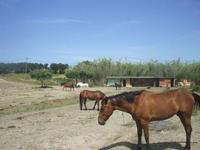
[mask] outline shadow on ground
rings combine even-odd
[[[180,143],[183,143],[181,142],[163,142],[159,143],[151,143],[150,145],[150,149],[153,150],[163,150],[171,148],[172,149],[179,150],[183,149],[183,148]],[[113,148],[126,147],[131,149],[129,150],[136,150],[137,144],[134,144],[129,142],[123,141],[125,142],[120,142],[114,143],[104,147],[100,148],[100,150],[109,150]],[[146,149],[146,147],[144,143],[142,146],[142,149]]]

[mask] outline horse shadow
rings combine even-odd
[[[88,108],[86,109],[81,109],[84,111],[100,111],[96,109],[98,108],[92,109],[94,108]]]
[[[171,148],[172,149],[179,150],[183,149],[183,148],[180,143],[184,143],[182,142],[161,142],[159,143],[153,143],[149,144],[151,150],[163,150]],[[131,149],[129,150],[136,150],[137,146],[137,144],[135,144],[125,141],[120,142],[114,143],[104,147],[103,147],[98,150],[109,150],[113,148],[116,148],[121,146],[126,147]],[[146,149],[146,144],[142,144],[142,149]]]

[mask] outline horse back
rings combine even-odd
[[[83,90],[80,94],[82,98],[87,98],[91,100],[99,100],[104,98],[105,94],[102,92],[98,90],[97,91]]]
[[[194,103],[194,99],[189,91],[183,90],[185,91],[177,90],[172,90],[170,91],[163,92],[159,93],[149,92],[143,92],[139,97],[138,95],[137,101],[135,106],[135,110],[137,114],[145,118],[147,118],[150,120],[158,120],[165,119],[169,118],[180,111],[183,112],[192,113],[192,111]]]
[[[64,83],[63,87],[64,86],[65,87],[69,87],[73,88],[74,87],[73,83]]]

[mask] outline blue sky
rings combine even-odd
[[[111,58],[115,60],[138,62],[142,62],[152,60],[166,61],[180,58],[183,61],[200,61],[200,0],[0,0],[0,62],[17,62],[24,61],[27,57],[29,62],[52,63],[62,63],[75,64],[84,60],[91,60],[101,58]]]

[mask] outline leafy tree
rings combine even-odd
[[[194,73],[190,73],[190,78],[194,83],[196,85],[200,85],[200,72],[192,72]]]
[[[52,63],[50,66],[51,71],[55,74],[58,72],[58,65],[56,63]]]
[[[48,64],[44,64],[44,69],[48,69]]]
[[[35,63],[27,63],[24,62],[20,63],[0,63],[0,74],[5,73],[23,73],[28,72],[39,69],[48,69],[48,64],[44,64],[43,66],[43,64]]]
[[[69,65],[68,67],[68,64],[63,64],[59,63],[58,65],[57,63],[58,73],[60,74],[64,74],[65,73],[65,69],[68,69]]]
[[[45,84],[45,80],[47,80],[51,78],[52,76],[52,75],[49,71],[45,70],[34,70],[36,71],[32,71],[30,74],[31,78],[39,80],[41,83],[41,87],[45,87],[48,85]]]
[[[77,80],[80,79],[80,75],[79,72],[78,72],[74,70],[68,70],[65,74],[66,77],[71,79],[75,79],[75,80],[77,84]]]
[[[55,74],[59,73],[60,74],[64,74],[65,73],[65,69],[68,69],[69,67],[69,65],[67,64],[57,63],[59,64],[54,63],[53,62],[50,66],[51,71]]]

